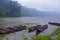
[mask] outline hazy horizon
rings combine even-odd
[[[35,0],[14,0],[17,1],[23,6],[24,6],[28,8],[32,8],[33,9],[34,8],[41,11],[47,11],[56,12],[60,12],[59,9],[60,11],[60,0],[37,0],[39,1]]]

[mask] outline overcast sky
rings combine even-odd
[[[22,5],[29,8],[35,8],[41,11],[49,11],[60,12],[60,0],[17,0],[20,4],[21,2],[21,6]]]

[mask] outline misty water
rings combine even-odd
[[[9,27],[17,25],[28,25],[25,23],[35,23],[33,24],[29,24],[28,27],[35,25],[40,25],[38,24],[43,25],[48,24],[48,27],[48,29],[47,29],[43,32],[40,34],[47,34],[45,35],[49,34],[55,30],[58,26],[51,25],[47,23],[50,22],[55,22],[60,23],[60,18],[50,17],[16,17],[14,18],[15,17],[11,18],[6,17],[8,18],[0,18],[0,27]],[[35,35],[35,31],[31,33],[25,32],[24,30],[22,31],[21,31],[13,33],[8,34],[3,37],[3,40],[7,40],[6,39],[8,36],[9,40],[23,40],[22,35],[23,34],[28,35],[26,36],[31,37]]]

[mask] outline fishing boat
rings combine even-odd
[[[33,27],[30,27],[29,29],[29,33],[35,31],[36,29],[36,35],[40,34],[42,32],[49,27],[47,26],[49,25],[37,25]]]
[[[7,28],[0,28],[0,34],[6,34],[15,32],[24,30],[25,28],[26,30],[26,26],[25,26],[19,25],[21,26],[15,26]]]
[[[52,22],[48,22],[48,24],[59,26],[60,26],[60,23]]]

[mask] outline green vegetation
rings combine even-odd
[[[55,34],[60,34],[60,28],[57,28],[55,31],[48,35],[50,36],[57,35]]]
[[[51,40],[51,38],[47,35],[38,35],[40,36],[36,36],[31,39],[33,40]]]
[[[40,36],[35,36],[30,39],[31,40],[51,40],[51,38],[49,36],[45,35],[38,35]],[[29,40],[29,38],[28,37],[24,35],[23,38],[25,40]]]
[[[28,40],[29,38],[25,35],[23,34],[22,36],[24,40]]]
[[[60,36],[59,35],[56,39],[56,40],[60,40]]]
[[[3,38],[1,34],[0,36],[0,40],[4,39]]]
[[[6,35],[5,34],[3,35],[0,34],[0,40],[4,40],[3,39]]]
[[[9,37],[7,37],[6,40],[9,40]]]

